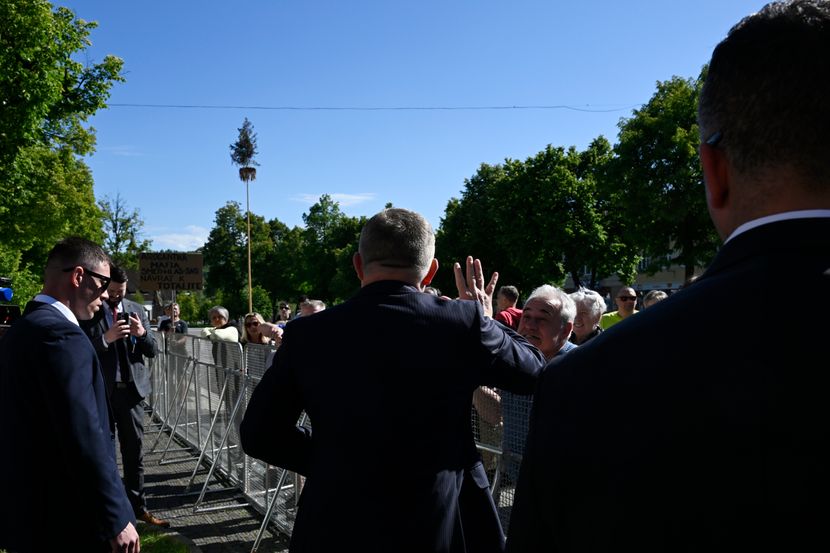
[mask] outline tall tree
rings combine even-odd
[[[518,286],[521,275],[509,261],[510,253],[500,236],[506,220],[513,219],[526,202],[522,201],[519,205],[505,204],[499,190],[509,185],[518,162],[506,160],[504,164],[493,165],[482,163],[474,175],[465,180],[461,198],[450,198],[436,233],[436,256],[439,261],[439,270],[434,281],[440,289],[447,291],[455,289],[452,264],[457,261],[462,261],[468,255],[474,255],[484,260],[485,266],[500,273],[500,282]]]
[[[205,295],[212,296],[222,292],[225,296],[241,298],[239,293],[245,282],[246,220],[237,202],[230,202],[216,211],[214,225],[202,250],[204,263],[206,270]],[[234,314],[239,312],[241,305],[234,305],[230,307],[226,305],[229,309],[234,308]]]
[[[138,269],[139,253],[150,251],[151,241],[142,238],[142,229],[144,224],[137,208],[131,211],[122,197],[118,192],[113,199],[106,195],[98,203],[102,216],[105,235],[104,244],[104,249],[109,253],[116,265],[126,268]]]
[[[4,223],[0,239],[0,273],[14,277],[16,288],[28,291],[37,289],[48,249],[58,240],[70,234],[76,234],[98,241],[103,238],[100,214],[95,202],[91,173],[78,157],[90,153],[94,146],[94,132],[84,124],[95,112],[104,107],[112,85],[123,79],[120,73],[124,62],[113,56],[107,56],[101,63],[84,65],[72,59],[89,47],[89,33],[98,24],[77,19],[66,7],[53,10],[50,3],[43,0],[31,0],[24,2],[0,2],[0,144],[0,218]]]
[[[501,283],[515,285],[524,293],[544,283],[562,284],[566,276],[572,276],[575,286],[581,284],[584,269],[588,268],[591,283],[614,272],[632,272],[634,264],[632,258],[615,256],[618,239],[605,230],[596,180],[610,156],[610,144],[601,136],[583,153],[550,145],[536,155],[522,161],[507,159],[501,166],[482,165],[476,175],[466,181],[462,198],[450,200],[437,236],[438,257],[444,266],[471,254],[481,257],[490,268],[499,271]],[[451,272],[445,272],[437,282],[440,287],[453,287]]]
[[[635,112],[632,118],[621,120],[619,139],[611,172],[614,189],[608,193],[615,198],[616,209],[624,214],[624,231],[629,240],[647,259],[647,271],[652,273],[675,264],[685,266],[685,279],[692,277],[695,267],[708,265],[714,255],[718,241],[708,216],[697,149],[699,141],[696,118],[697,104],[703,73],[698,79],[685,79],[678,77],[657,84],[657,90],[647,104]]]
[[[339,272],[342,276],[347,271],[345,256],[341,250],[348,249],[352,254],[356,249],[361,225],[360,220],[348,217],[342,213],[337,202],[325,194],[302,216],[305,224],[303,257],[306,271],[305,279],[311,284],[309,293],[318,298],[330,300],[343,294],[342,287],[337,294],[332,288],[332,283]],[[351,268],[351,256],[348,261]],[[341,284],[346,281],[340,280]]]
[[[247,219],[237,202],[230,202],[216,211],[214,225],[202,250],[206,273],[205,294],[210,297],[220,297],[234,316],[247,312],[248,297],[245,285],[246,275],[247,240],[246,235]],[[251,308],[258,297],[263,297],[263,293],[259,293],[253,288],[257,286],[261,287],[267,297],[272,295],[268,287],[270,260],[274,247],[271,237],[271,227],[262,216],[251,214],[251,240],[253,256],[253,279]],[[261,301],[257,306],[262,307]]]
[[[300,293],[308,293],[310,286],[303,281],[305,272],[301,269],[304,261],[303,250],[304,239],[302,229],[298,227],[289,228],[277,219],[272,219],[268,224],[271,247],[264,259],[264,265],[260,268],[255,267],[255,272],[263,286],[268,292],[272,300],[271,312],[276,313],[276,302],[281,300],[286,301]]]
[[[252,276],[252,258],[250,216],[249,182],[256,179],[256,168],[259,164],[254,159],[257,152],[257,135],[253,131],[253,127],[249,120],[245,117],[242,127],[238,129],[239,134],[236,142],[230,145],[232,164],[239,166],[239,178],[245,183],[246,189],[247,235],[247,264],[248,286],[247,292],[248,304],[248,312],[253,311]]]

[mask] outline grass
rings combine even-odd
[[[142,553],[189,553],[189,547],[172,536],[166,533],[162,530],[145,524],[140,524],[137,528],[140,538],[141,549]]]
[[[189,547],[172,536],[160,529],[142,524],[137,527],[140,537],[141,553],[189,553]],[[71,550],[71,536],[68,540],[69,549]],[[0,553],[6,553],[6,550],[0,548]]]

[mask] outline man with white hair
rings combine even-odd
[[[577,346],[569,341],[573,329],[576,307],[569,295],[559,288],[549,285],[542,285],[533,291],[524,306],[518,329],[518,333],[542,351],[548,363],[558,356],[565,355]],[[502,450],[505,461],[504,465],[508,477],[515,483],[519,473],[519,463],[524,451],[533,396],[518,394],[503,389],[497,391],[500,398],[503,427]]]

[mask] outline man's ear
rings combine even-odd
[[[730,185],[730,177],[728,161],[722,149],[703,143],[700,147],[699,153],[704,176],[704,180],[706,191],[706,198],[710,213],[719,211],[726,207],[729,201]]]
[[[81,287],[82,280],[84,275],[82,274],[83,270],[79,266],[74,268],[74,270],[70,272],[69,278],[71,283],[71,286],[76,289]]]
[[[438,269],[439,265],[437,259],[433,258],[431,263],[430,268],[421,283],[422,286],[428,286],[431,282],[435,275]]]
[[[363,281],[364,277],[364,274],[362,258],[357,251],[353,256],[353,265],[359,280]]]
[[[570,322],[563,325],[563,329],[564,339],[563,343],[569,339],[573,332],[573,322]]]

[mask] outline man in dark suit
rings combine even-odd
[[[125,488],[136,517],[149,524],[169,528],[169,522],[159,519],[147,510],[144,488],[143,446],[144,424],[144,411],[142,402],[151,392],[150,370],[144,364],[144,357],[155,357],[158,348],[143,306],[126,298],[128,276],[122,268],[112,265],[111,270],[111,281],[108,288],[108,298],[93,319],[82,325],[94,347],[102,366],[104,380],[111,405],[121,453]]]
[[[78,320],[89,320],[107,297],[110,267],[108,257],[99,246],[81,238],[69,238],[58,243],[48,254],[43,291],[26,306],[24,316],[18,320],[0,341],[0,440],[4,450],[0,460],[0,547],[16,552],[47,551],[66,543],[78,551],[138,551],[139,540],[131,507],[118,474],[108,402],[97,356],[87,337],[78,326]]]
[[[453,301],[422,292],[438,269],[431,226],[419,214],[402,209],[385,209],[365,224],[353,262],[362,287],[357,295],[341,304],[288,324],[273,363],[253,393],[241,427],[242,446],[249,455],[307,476],[289,548],[293,552],[325,552],[355,548],[367,552],[486,552],[503,550],[503,536],[485,473],[475,447],[471,425],[471,393],[482,383],[529,394],[544,363],[543,355],[519,335],[490,319],[496,273],[485,288],[480,262],[467,259],[467,281],[456,263],[456,279],[463,297],[480,301]],[[295,426],[303,409],[309,415],[314,432]],[[366,532],[354,532],[360,521],[372,521]]]
[[[830,1],[799,1],[769,5],[738,23],[714,51],[699,101],[700,151],[708,208],[724,244],[706,272],[693,285],[620,323],[547,368],[539,383],[506,546],[509,552],[567,551],[818,551],[830,548],[826,530],[830,489],[830,440],[827,357],[830,299]]]

